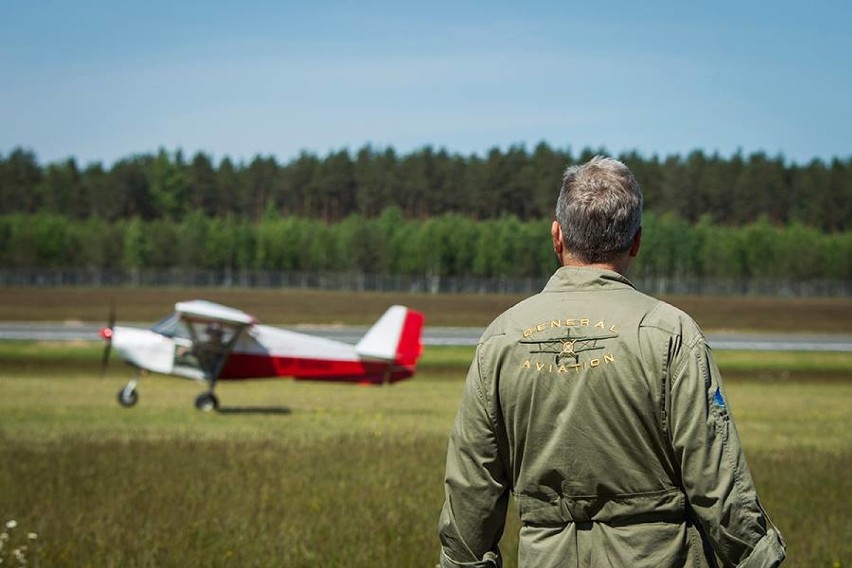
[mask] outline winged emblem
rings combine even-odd
[[[530,354],[538,354],[542,353],[555,355],[555,361],[558,365],[564,358],[572,358],[575,364],[579,362],[579,354],[588,351],[603,350],[605,347],[597,342],[609,339],[617,338],[618,334],[609,334],[590,336],[572,336],[570,331],[565,335],[561,337],[538,339],[523,339],[519,342],[531,346]]]

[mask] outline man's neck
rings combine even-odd
[[[562,256],[562,266],[580,268],[599,269],[611,271],[615,272],[624,276],[630,264],[631,257],[627,255],[620,256],[608,262],[590,263],[582,261],[570,255],[566,254]]]

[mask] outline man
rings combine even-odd
[[[684,312],[636,291],[623,275],[640,248],[642,195],[635,178],[621,162],[597,156],[588,163],[566,170],[552,227],[553,246],[561,264],[542,292],[507,310],[486,329],[477,347],[448,447],[444,505],[439,524],[442,566],[501,566],[498,543],[503,531],[509,493],[515,496],[521,520],[519,560],[520,566],[605,566],[648,567],[715,566],[715,555],[727,566],[777,566],[785,558],[785,543],[760,505],[727,404],[719,372],[700,329]]]

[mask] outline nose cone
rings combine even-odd
[[[113,335],[113,331],[111,328],[107,327],[100,330],[100,335],[104,340],[108,341],[112,339]]]

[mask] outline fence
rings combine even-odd
[[[126,270],[121,269],[49,268],[0,268],[0,286],[81,287],[221,287],[302,289],[424,293],[531,294],[541,290],[548,278],[486,278],[425,275],[387,275],[352,272],[332,273],[276,271],[226,271],[179,269],[158,270],[154,269]],[[672,278],[668,277],[643,276],[632,279],[637,288],[649,294],[742,295],[806,297],[852,297],[852,282],[828,279],[803,281],[787,279],[714,279],[695,277]]]

